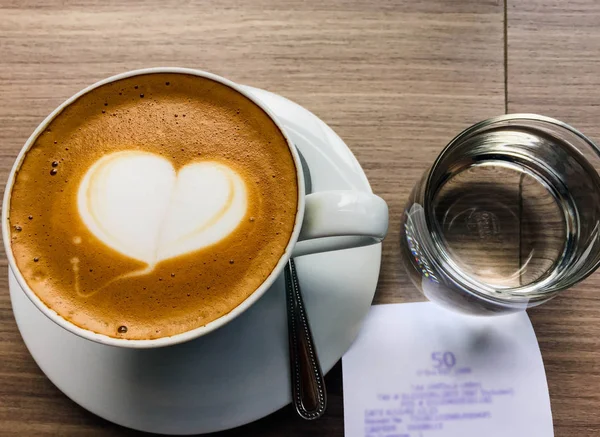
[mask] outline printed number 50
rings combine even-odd
[[[452,352],[446,351],[448,352],[432,352],[431,357],[434,363],[434,368],[447,368],[449,369],[455,366],[456,362],[456,357]]]

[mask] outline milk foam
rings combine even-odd
[[[98,160],[85,174],[78,191],[78,211],[83,221],[94,235],[106,245],[129,257],[145,262],[150,272],[158,262],[194,251],[218,242],[228,236],[239,224],[245,215],[248,201],[245,183],[235,171],[224,164],[212,161],[190,163],[176,172],[170,161],[156,154],[139,151],[123,151],[108,155]]]

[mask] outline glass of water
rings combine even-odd
[[[499,314],[522,310],[545,302],[590,275],[600,264],[600,149],[580,132],[560,121],[533,114],[513,114],[486,120],[466,129],[449,143],[414,188],[404,211],[401,234],[401,247],[404,263],[413,282],[431,300],[470,314]]]

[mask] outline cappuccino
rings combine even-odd
[[[78,98],[54,118],[28,149],[17,173],[9,202],[10,242],[15,261],[29,287],[52,310],[75,325],[107,336],[129,339],[154,339],[182,333],[207,324],[230,312],[252,294],[270,274],[285,251],[293,231],[298,205],[297,171],[287,141],[272,119],[256,104],[232,88],[207,78],[177,73],[157,73],[131,77],[97,87]]]

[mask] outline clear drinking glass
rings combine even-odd
[[[512,312],[541,304],[591,274],[600,264],[600,149],[580,132],[560,121],[534,114],[513,114],[486,120],[466,129],[449,143],[414,188],[406,205],[402,222],[401,247],[404,263],[413,282],[431,300],[464,312],[475,314],[494,314]]]

